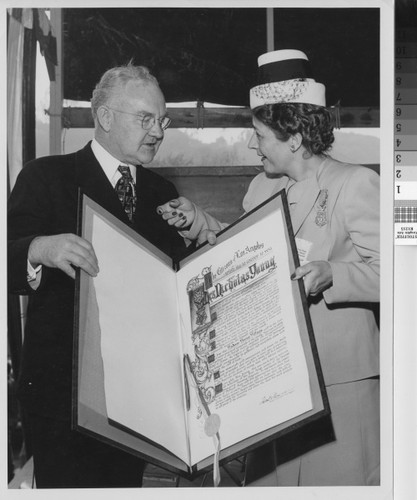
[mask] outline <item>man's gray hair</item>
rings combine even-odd
[[[136,81],[145,83],[151,83],[159,86],[157,79],[152,75],[147,67],[143,66],[136,66],[129,63],[129,64],[112,68],[106,71],[102,76],[100,80],[97,84],[92,94],[91,103],[91,109],[94,120],[96,117],[97,111],[100,106],[106,104],[110,99],[114,95],[130,81]]]

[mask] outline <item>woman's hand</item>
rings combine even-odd
[[[313,261],[297,268],[293,275],[292,274],[291,279],[296,280],[303,278],[306,295],[316,296],[327,289],[332,286],[333,280],[332,270],[330,264],[326,261]]]
[[[212,246],[216,245],[217,238],[216,234],[213,230],[204,229],[199,233],[197,241],[197,245],[200,245],[206,242],[210,243],[208,244]]]
[[[195,206],[191,201],[184,197],[179,197],[157,207],[157,212],[169,225],[173,225],[179,230],[184,230],[190,227],[194,221],[195,217]]]

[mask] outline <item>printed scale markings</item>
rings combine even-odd
[[[395,239],[396,244],[417,244],[417,27],[400,27],[396,26],[395,67],[395,107],[394,111],[395,125],[394,148],[395,182],[394,205]]]

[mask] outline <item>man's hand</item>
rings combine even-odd
[[[307,297],[310,295],[315,296],[324,291],[332,285],[333,281],[333,277],[330,264],[326,261],[314,261],[297,268],[293,275],[291,277],[293,280],[304,279],[304,285]]]
[[[179,230],[184,230],[193,224],[195,217],[195,208],[193,203],[185,197],[180,197],[157,207],[157,213],[162,216],[163,219],[167,221],[169,225],[173,225]]]
[[[92,245],[86,240],[74,234],[62,234],[51,236],[43,236],[35,238],[30,244],[28,254],[28,260],[34,268],[40,265],[60,269],[74,280],[76,275],[74,267],[77,267],[83,270],[91,276],[95,277],[99,271],[98,262]]]

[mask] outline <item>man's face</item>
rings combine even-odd
[[[152,161],[158,150],[164,136],[159,120],[166,115],[166,109],[164,97],[159,87],[151,83],[143,83],[131,81],[113,97],[107,106],[111,115],[110,127],[107,139],[107,145],[110,153],[122,162],[133,164],[146,164]],[[144,117],[155,117],[154,123],[147,131],[142,127]]]

